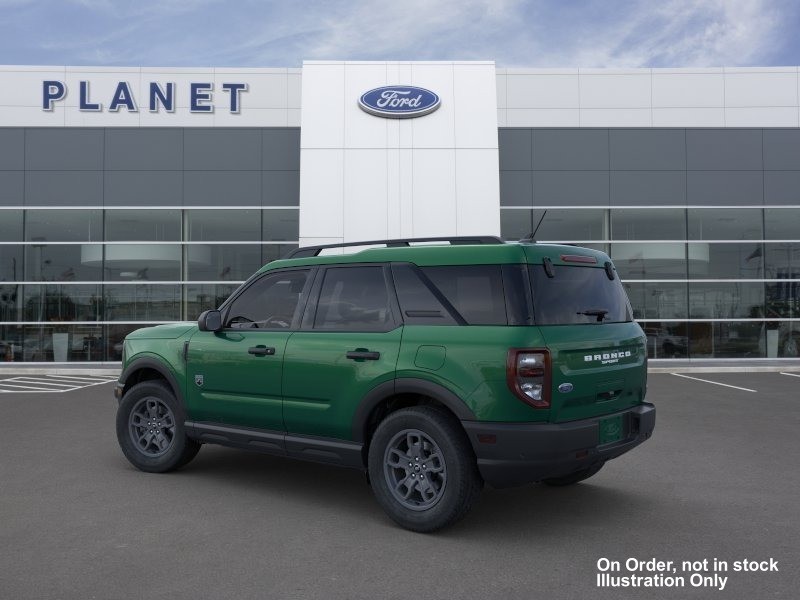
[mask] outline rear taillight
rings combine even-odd
[[[549,352],[545,349],[509,349],[506,372],[508,386],[517,397],[534,408],[550,408],[551,366]]]

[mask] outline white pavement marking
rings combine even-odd
[[[716,385],[727,387],[744,391],[750,392],[757,393],[757,390],[736,386],[718,382],[713,381],[685,375],[677,373],[671,373],[672,375],[684,378],[703,382]]]
[[[13,380],[20,383],[28,383],[36,385],[42,385],[62,387],[75,387],[75,382],[70,383],[66,383],[58,381],[52,381],[29,377],[18,377]]]
[[[112,378],[108,378],[89,376],[81,376],[59,375],[45,375],[44,377],[55,379],[69,380],[78,381],[101,382],[113,381],[116,380]]]
[[[795,373],[781,372],[778,374],[795,377],[800,377],[800,374]]]
[[[17,389],[22,390],[59,393],[64,391],[68,391],[72,389],[79,389],[77,388],[57,389],[51,388],[37,387],[30,385],[24,385],[10,384],[3,382],[0,385],[0,391],[9,392],[17,391]],[[12,390],[8,390],[2,389],[3,387],[16,388]]]
[[[107,378],[76,376],[42,375],[44,376],[21,376],[0,380],[0,393],[61,393],[109,383],[117,380],[113,378]]]

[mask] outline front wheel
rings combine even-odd
[[[479,496],[483,483],[477,468],[475,457],[462,429],[450,415],[433,407],[421,406],[399,410],[393,413],[380,423],[370,444],[368,463],[370,479],[376,499],[388,516],[404,528],[419,532],[429,532],[450,525],[465,515]]]
[[[167,385],[159,381],[149,380],[133,385],[124,395],[118,408],[116,420],[116,431],[119,444],[126,458],[140,470],[148,472],[167,472],[181,467],[188,463],[199,451],[200,444],[188,438],[185,433],[183,408]]]

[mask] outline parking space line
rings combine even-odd
[[[677,373],[671,373],[672,375],[684,378],[703,382],[716,385],[727,387],[744,391],[750,392],[757,393],[757,390],[741,387],[714,381],[689,376]]]
[[[107,378],[88,376],[81,376],[59,375],[46,375],[47,378],[58,379],[70,381],[102,382],[103,383],[109,381],[114,381],[115,379],[111,378]]]
[[[73,391],[114,382],[114,378],[91,377],[85,376],[59,376],[55,375],[27,376],[23,375],[6,379],[0,379],[0,393],[60,393]]]
[[[16,388],[13,390],[3,390],[1,391],[10,392],[17,391],[17,389],[22,390],[34,391],[47,392],[59,392],[68,391],[72,389],[79,389],[77,388],[55,389],[51,387],[50,388],[38,387],[29,384],[27,385],[17,385],[19,384],[0,382],[0,389],[4,387]]]
[[[795,377],[800,377],[800,374],[796,373],[781,372],[778,374]]]
[[[54,381],[45,380],[37,378],[29,377],[18,377],[13,379],[15,382],[24,383],[28,383],[36,385],[42,385],[64,387],[74,387],[76,383],[69,383]]]

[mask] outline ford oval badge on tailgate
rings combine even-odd
[[[563,383],[558,386],[558,391],[562,393],[568,393],[572,391],[573,391],[574,387],[572,383]]]

